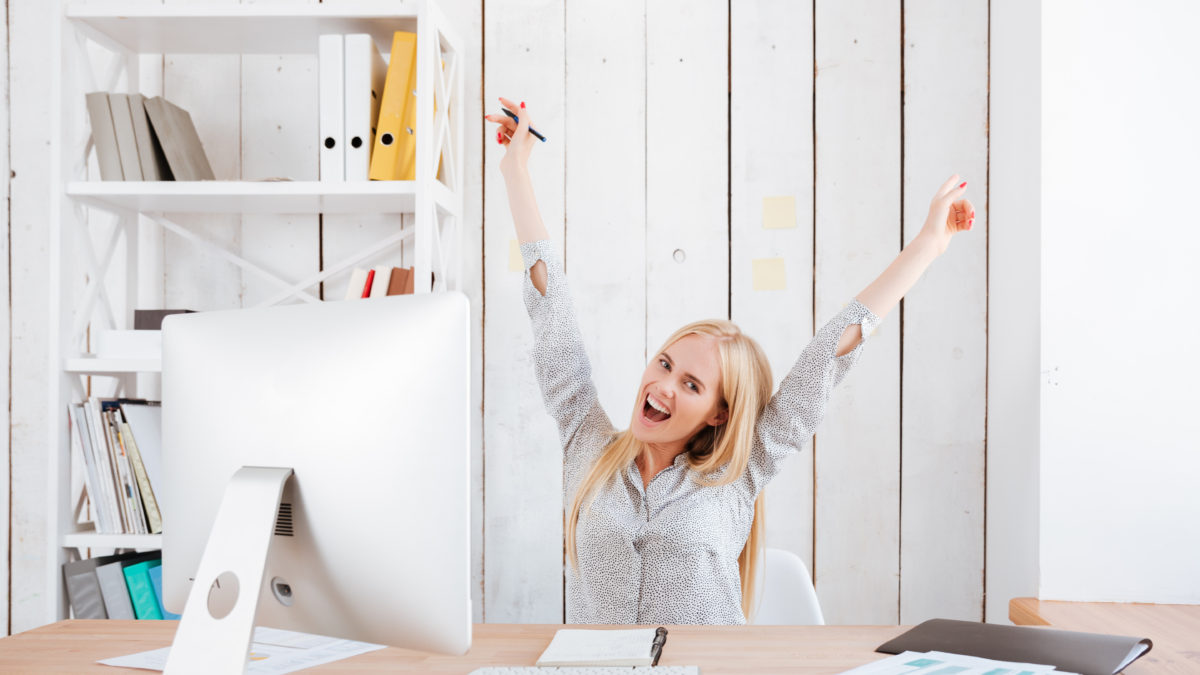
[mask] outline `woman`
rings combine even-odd
[[[750,614],[756,560],[762,541],[763,488],[777,472],[783,459],[801,449],[821,421],[831,392],[857,361],[866,337],[947,245],[954,233],[972,228],[974,213],[955,174],[935,194],[923,230],[882,274],[818,331],[772,397],[770,365],[759,345],[727,320],[694,321],[671,335],[644,370],[627,431],[617,431],[599,404],[560,262],[537,211],[526,164],[537,139],[529,133],[530,111],[502,97],[499,101],[519,116],[519,124],[502,114],[484,115],[500,125],[496,140],[508,147],[500,163],[525,266],[524,300],[533,325],[535,370],[548,412],[556,421],[564,454],[564,492],[570,504],[565,523],[567,550],[567,622],[606,624],[744,624]]]

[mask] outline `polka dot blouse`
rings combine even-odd
[[[717,487],[698,485],[683,453],[645,485],[633,461],[614,482],[602,487],[587,516],[581,518],[577,527],[578,571],[567,562],[567,623],[622,624],[744,624],[738,558],[750,532],[755,497],[778,472],[783,459],[801,450],[821,420],[832,391],[859,359],[866,339],[880,320],[855,298],[814,335],[756,423],[756,436],[746,471],[739,481]],[[600,405],[558,253],[552,241],[543,240],[519,245],[524,265],[523,299],[532,322],[534,368],[546,408],[556,422],[564,455],[564,500],[568,508],[583,477],[617,431]],[[864,339],[844,356],[834,357],[836,346],[846,326],[860,322]],[[539,258],[545,261],[548,279],[545,297],[532,285],[529,270]]]

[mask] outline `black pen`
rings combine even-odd
[[[656,666],[661,655],[661,652],[666,640],[667,634],[667,629],[661,626],[656,629],[656,633],[651,650],[652,662],[651,666]]]
[[[514,113],[507,109],[502,107],[503,112],[514,120],[514,122],[519,122],[519,118]],[[547,139],[531,127],[529,129],[530,133],[544,142],[546,142]]]

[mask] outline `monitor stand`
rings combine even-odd
[[[226,487],[180,621],[164,670],[165,675],[192,673],[245,673],[256,612],[281,496],[286,482],[293,474],[292,468],[244,466],[233,475]],[[231,610],[220,618],[214,617],[209,608],[209,593],[215,581],[228,572],[236,578],[236,599]]]

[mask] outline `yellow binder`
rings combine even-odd
[[[370,163],[369,178],[373,180],[415,180],[416,70],[416,34],[397,30],[394,34],[390,60],[384,86],[374,147]],[[441,178],[442,163],[439,155],[437,178]],[[441,65],[444,73],[446,63],[441,59]],[[437,109],[436,96],[433,104],[435,113]]]
[[[374,147],[370,162],[369,179],[374,180],[413,180],[411,176],[407,178],[400,171],[400,151],[403,144],[412,145],[414,137],[405,128],[405,109],[415,87],[416,47],[416,34],[411,32],[395,31],[393,39],[390,58],[381,101]]]

